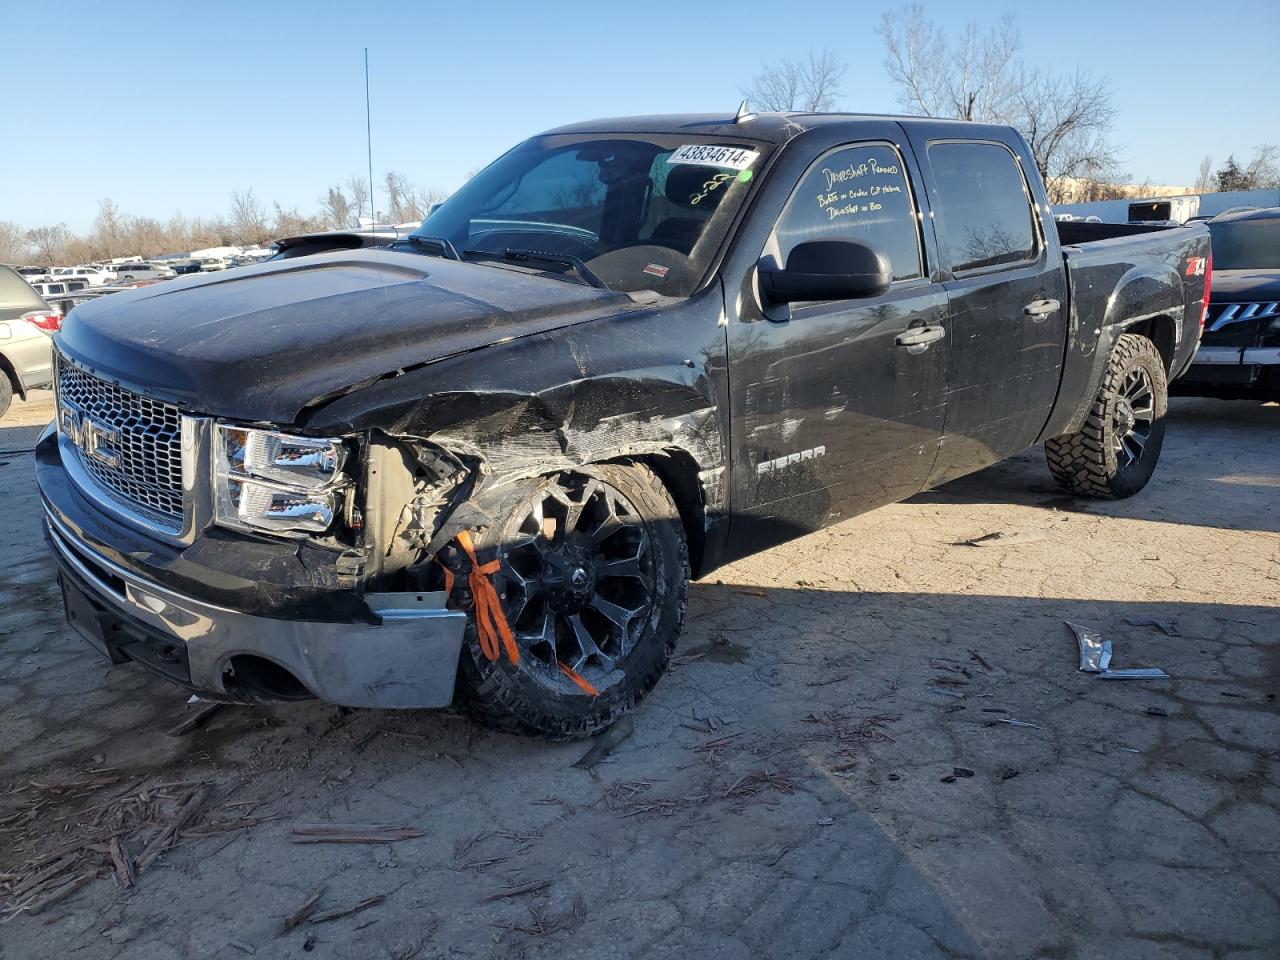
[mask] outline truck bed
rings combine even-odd
[[[1182,226],[1070,222],[1057,222],[1066,270],[1069,296],[1069,323],[1059,400],[1045,429],[1045,438],[1078,429],[1093,398],[1093,385],[1101,382],[1102,370],[1115,340],[1128,329],[1150,335],[1166,358],[1169,380],[1176,379],[1188,366],[1198,343],[1202,303],[1205,290],[1205,260],[1210,254],[1209,230],[1201,223]]]

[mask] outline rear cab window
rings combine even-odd
[[[991,142],[936,141],[928,145],[928,156],[936,192],[933,204],[940,247],[953,272],[959,274],[1000,268],[1036,261],[1040,248],[1030,191],[1019,163],[1005,145]]]
[[[925,275],[916,208],[904,162],[895,147],[887,143],[864,143],[834,148],[812,164],[787,203],[774,231],[780,264],[784,265],[792,249],[800,243],[818,240],[858,241],[885,255],[892,265],[895,282],[917,279]]]

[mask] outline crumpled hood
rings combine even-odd
[[[1211,302],[1217,303],[1272,301],[1280,301],[1280,271],[1255,269],[1226,270],[1215,270],[1212,275]]]
[[[385,251],[342,251],[211,274],[187,277],[82,303],[69,314],[56,338],[59,349],[101,376],[170,401],[194,412],[244,420],[288,424],[311,402],[395,371],[496,343],[632,309],[635,303],[623,294],[495,267]]]

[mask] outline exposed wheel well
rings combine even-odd
[[[1175,360],[1175,322],[1170,316],[1161,315],[1142,320],[1125,328],[1126,332],[1142,335],[1154,343],[1163,361],[1166,372],[1171,374]]]
[[[642,463],[653,471],[666,487],[678,507],[688,546],[691,572],[695,579],[701,574],[705,544],[705,506],[698,474],[698,464],[691,455],[679,450],[672,450],[667,453],[626,458],[630,462]]]
[[[26,392],[12,364],[5,355],[0,354],[0,373],[3,373],[11,383],[14,392],[22,399],[26,400]]]

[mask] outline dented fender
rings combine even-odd
[[[708,547],[728,533],[727,418],[724,340],[718,288],[675,306],[657,305],[643,311],[498,344],[429,364],[358,388],[309,413],[306,429],[336,435],[355,433],[369,435],[369,462],[382,472],[376,481],[367,476],[365,535],[374,545],[370,573],[390,572],[410,559],[401,551],[409,526],[417,549],[438,548],[441,526],[463,500],[480,511],[491,491],[517,481],[600,462],[632,458],[666,460],[675,469],[693,472],[688,485],[698,493],[699,534]],[[443,453],[454,467],[448,483],[425,491],[406,478],[414,468],[416,449],[429,460]],[[414,517],[393,517],[398,504],[415,503]]]

